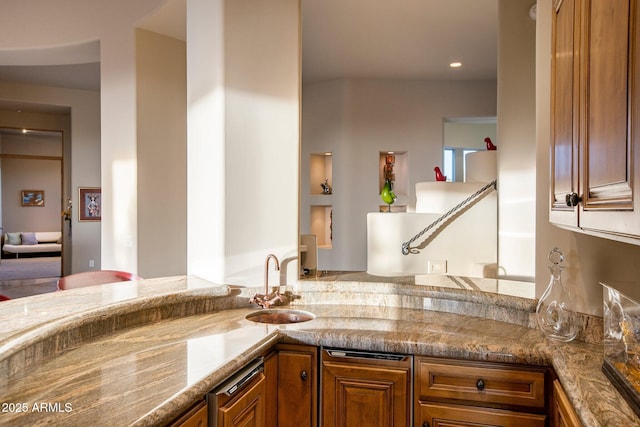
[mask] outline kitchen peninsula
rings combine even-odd
[[[244,318],[257,309],[248,307],[248,300],[256,289],[214,284],[192,276],[169,277],[66,291],[3,302],[0,317],[0,393],[2,400],[0,425],[79,425],[84,424],[137,425],[162,425],[170,423],[203,398],[205,394],[250,361],[278,343],[301,344],[486,362],[495,362],[553,368],[584,426],[613,425],[640,425],[639,419],[601,372],[602,343],[587,333],[579,337],[584,340],[565,344],[548,342],[533,326],[534,300],[520,295],[529,284],[445,276],[429,277],[381,278],[362,274],[303,280],[290,288],[297,297],[291,305],[315,314],[313,321],[283,325],[256,324]],[[478,291],[486,285],[495,289]]]

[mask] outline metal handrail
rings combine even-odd
[[[497,181],[493,180],[471,195],[430,224],[409,240],[402,244],[402,254],[407,256],[410,252],[410,244],[418,239],[427,232],[441,223],[460,210],[464,207],[472,202],[488,190],[492,188],[497,190]]]

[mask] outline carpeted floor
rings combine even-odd
[[[57,277],[61,276],[61,257],[32,257],[34,258],[2,259],[0,262],[0,281],[23,279],[31,279]]]

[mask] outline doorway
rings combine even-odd
[[[10,128],[0,128],[0,229],[2,233],[1,241],[0,276],[0,293],[10,298],[14,298],[55,291],[57,279],[62,275],[63,243],[63,234],[67,225],[63,218],[63,132]]]

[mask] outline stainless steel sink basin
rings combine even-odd
[[[315,318],[315,315],[309,312],[291,309],[264,309],[249,314],[244,317],[248,320],[259,323],[278,324],[284,324],[299,323],[309,321]]]

